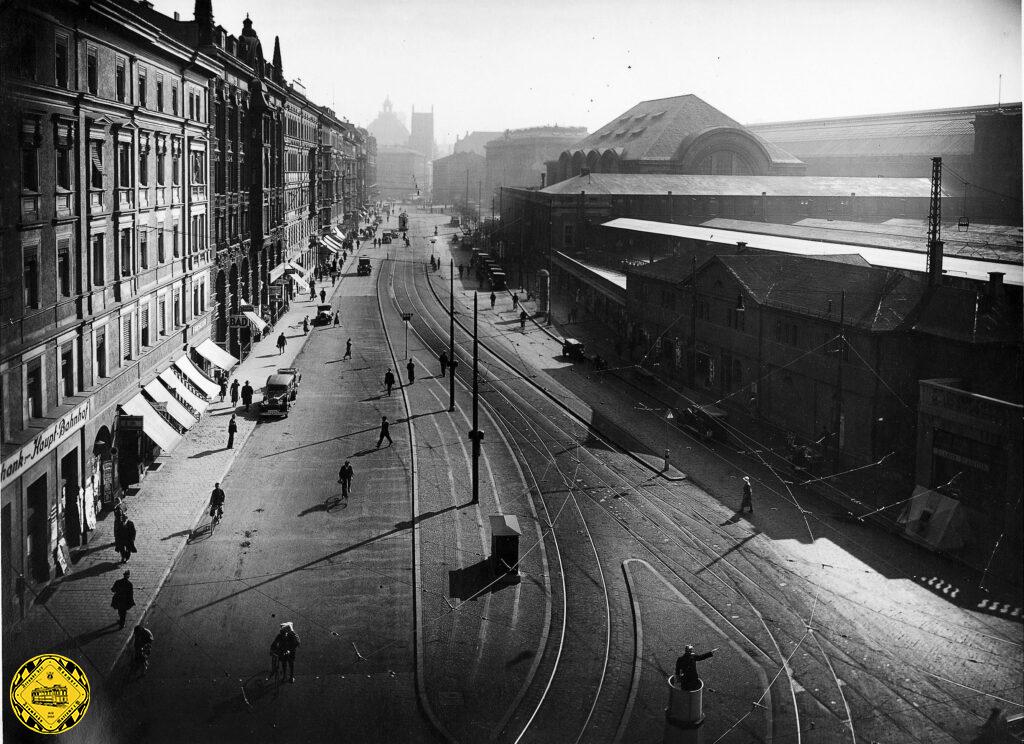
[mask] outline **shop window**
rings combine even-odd
[[[98,95],[98,50],[94,47],[88,47],[87,54],[87,89],[89,94],[94,95]]]
[[[55,83],[57,87],[68,89],[69,78],[68,69],[69,56],[68,51],[68,37],[59,35],[55,39]]]
[[[93,284],[97,286],[103,286],[105,282],[105,235],[102,234],[92,235],[92,239]]]
[[[25,411],[26,419],[35,418],[41,418],[44,414],[43,357],[38,357],[25,364]]]
[[[127,73],[126,60],[122,58],[117,58],[115,64],[115,85],[116,99],[120,102],[126,102],[127,94]]]
[[[71,297],[71,271],[70,248],[70,239],[64,238],[58,240],[57,253],[57,276],[60,295],[64,297]]]

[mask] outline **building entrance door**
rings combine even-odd
[[[26,553],[30,574],[35,581],[44,582],[49,581],[48,539],[47,508],[48,494],[47,477],[43,475],[28,487],[26,495],[27,516],[26,521]]]
[[[80,457],[77,447],[61,459],[61,476],[63,483],[64,535],[70,548],[80,545],[82,533],[82,525],[79,498],[80,483],[78,462]]]

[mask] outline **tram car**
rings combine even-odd
[[[59,684],[55,684],[49,687],[42,687],[33,689],[31,694],[33,704],[54,707],[64,707],[68,705],[68,695],[66,686]]]
[[[404,232],[408,231],[408,217],[407,213],[403,211],[398,217],[398,221],[399,231]]]

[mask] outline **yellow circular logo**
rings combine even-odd
[[[87,711],[91,696],[90,684],[82,668],[75,662],[67,657],[55,654],[43,654],[32,658],[24,663],[13,676],[10,689],[10,700],[13,711],[21,722],[30,729],[40,734],[56,734],[64,732],[76,725],[84,716]]]

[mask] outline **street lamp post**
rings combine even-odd
[[[474,292],[473,356],[472,429],[469,434],[472,444],[472,503],[479,503],[479,462],[481,443],[483,435],[478,426],[478,338],[477,329],[478,307],[478,292]]]
[[[409,358],[408,353],[408,340],[409,322],[413,316],[413,313],[409,312],[402,312],[401,315],[402,320],[405,322],[405,352],[404,356],[407,360]]]
[[[450,318],[449,373],[450,412],[455,411],[455,370],[457,363],[454,352],[454,259],[450,258],[450,297],[449,310]]]

